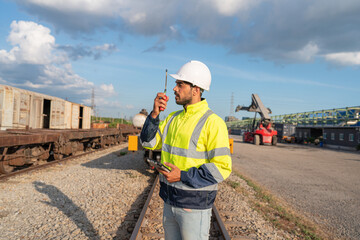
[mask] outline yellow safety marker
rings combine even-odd
[[[230,152],[232,155],[233,153],[233,147],[234,139],[230,138],[229,138]]]
[[[128,136],[128,151],[137,151],[138,149],[138,136]]]

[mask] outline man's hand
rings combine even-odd
[[[173,182],[177,182],[181,180],[181,170],[177,167],[174,165],[170,163],[165,162],[164,165],[169,166],[171,168],[171,172],[167,172],[157,168],[158,171],[164,175],[168,182],[173,183]]]
[[[152,118],[156,118],[160,113],[160,107],[164,109],[165,111],[167,104],[168,99],[169,101],[169,97],[166,96],[165,93],[161,92],[159,92],[154,100],[153,111],[152,109],[151,116]]]

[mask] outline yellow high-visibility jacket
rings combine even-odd
[[[171,113],[163,122],[159,123],[159,119],[154,119],[149,115],[145,123],[140,137],[143,147],[153,150],[156,149],[162,149],[161,156],[161,163],[168,162],[177,166],[181,171],[181,181],[173,183],[169,183],[163,175],[160,175],[160,195],[165,202],[171,205],[178,207],[197,209],[204,209],[211,208],[216,196],[217,190],[217,184],[225,179],[230,175],[232,166],[227,128],[224,121],[210,110],[205,99],[200,102],[189,106],[184,110]]]

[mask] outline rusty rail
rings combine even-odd
[[[146,226],[151,220],[144,221],[147,214],[149,214],[149,207],[154,199],[154,192],[157,185],[159,181],[159,177],[157,176],[150,191],[146,201],[135,226],[131,236],[129,240],[152,239],[163,239],[165,234],[160,233],[159,229],[153,229],[154,232],[149,233],[149,232],[142,233],[142,228],[146,228]],[[231,238],[219,213],[214,204],[212,209],[213,215],[211,224],[210,235],[211,239],[230,240]]]
[[[221,233],[222,237],[222,239],[227,240],[231,240],[231,238],[227,230],[226,229],[224,222],[223,222],[219,213],[215,205],[215,203],[212,208],[213,216],[215,217],[216,221],[217,224]]]
[[[154,192],[156,185],[159,181],[159,177],[157,174],[157,176],[150,191],[146,201],[143,208],[141,212],[138,220],[136,224],[132,234],[130,238],[130,240],[134,240],[141,239],[142,235],[140,230],[143,224],[143,221],[145,218],[146,213]]]

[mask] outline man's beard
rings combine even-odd
[[[184,97],[181,99],[176,100],[176,104],[184,106],[187,105],[192,102],[192,95],[191,95],[187,97]],[[176,95],[179,99],[179,95],[175,94],[175,97]]]

